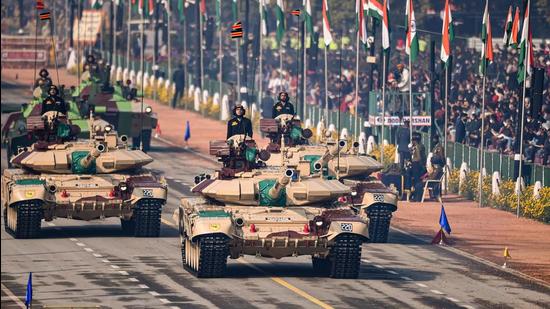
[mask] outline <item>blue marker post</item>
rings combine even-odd
[[[27,287],[26,292],[25,304],[27,309],[32,307],[32,299],[33,295],[32,282],[32,272],[29,273],[29,274]]]

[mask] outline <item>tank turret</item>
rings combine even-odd
[[[337,145],[335,145],[328,149],[314,165],[314,169],[317,170],[321,170],[322,167],[326,165],[330,161],[337,157],[339,153],[343,151],[348,143],[344,140],[340,140]]]
[[[286,169],[285,174],[278,178],[274,185],[271,188],[268,192],[269,197],[272,199],[276,199],[280,197],[282,189],[283,189],[289,184],[294,173],[291,169]]]
[[[100,155],[101,153],[105,151],[105,146],[101,144],[98,144],[95,148],[90,151],[87,155],[78,161],[73,164],[78,164],[84,168],[87,169],[93,164]]]

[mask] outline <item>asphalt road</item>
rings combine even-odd
[[[166,177],[169,185],[169,200],[163,211],[161,237],[150,239],[127,237],[122,234],[118,219],[87,222],[59,219],[49,223],[42,222],[43,235],[41,239],[15,240],[1,228],[1,308],[23,308],[28,273],[33,272],[34,306],[96,306],[116,308],[302,308],[319,307],[354,308],[550,308],[550,289],[459,254],[429,244],[423,240],[392,229],[389,244],[367,244],[363,246],[361,275],[358,280],[338,280],[316,277],[313,273],[309,256],[275,260],[252,257],[229,261],[227,277],[220,279],[196,279],[182,268],[178,234],[172,216],[180,198],[189,194],[189,188],[196,174],[210,171],[215,165],[181,148],[155,142],[151,154],[157,160],[148,166],[155,172]],[[2,153],[2,169],[6,164],[4,151]]]

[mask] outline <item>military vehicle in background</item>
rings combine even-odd
[[[355,214],[350,203],[350,189],[335,179],[322,178],[320,173],[310,173],[310,164],[294,164],[286,161],[276,167],[267,167],[264,161],[269,160],[269,152],[258,150],[253,140],[237,135],[227,141],[210,141],[210,153],[220,158],[223,166],[212,175],[197,175],[192,192],[201,196],[181,199],[178,216],[183,266],[198,277],[219,277],[224,275],[228,256],[234,259],[247,255],[276,258],[305,255],[311,255],[314,270],[317,274],[338,278],[355,278],[359,275],[362,243],[368,241],[368,221]]]
[[[145,152],[150,150],[152,131],[157,125],[157,115],[153,112],[152,107],[137,100],[137,89],[132,88],[130,84],[123,85],[120,81],[111,86],[107,73],[103,79],[93,76],[88,72],[83,72],[81,84],[76,87],[67,88],[60,86],[60,96],[65,101],[67,108],[66,116],[69,121],[80,128],[79,138],[88,138],[91,130],[88,119],[91,111],[98,118],[105,120],[117,128],[117,132],[132,139],[132,147],[141,149]],[[20,112],[9,113],[7,120],[2,128],[2,141],[7,144],[8,162],[19,147],[27,147],[37,141],[27,134],[27,119],[31,116],[40,116],[42,102],[47,96],[46,89],[50,85],[38,78],[32,101],[22,107]],[[104,70],[109,70],[108,65]]]
[[[167,197],[167,187],[164,179],[159,179],[142,167],[153,161],[151,157],[140,150],[129,150],[126,135],[118,136],[111,125],[101,120],[91,121],[89,126],[93,129],[90,140],[76,141],[74,137],[78,132],[78,127],[70,124],[64,115],[56,111],[49,111],[40,116],[28,116],[27,134],[35,136],[37,141],[29,147],[20,148],[18,154],[13,157],[11,162],[14,167],[5,169],[1,178],[2,194],[1,202],[4,209],[5,229],[16,238],[35,238],[40,236],[41,220],[51,221],[56,218],[66,218],[86,221],[111,217],[118,217],[125,232],[138,237],[159,237],[161,211]]]
[[[321,143],[314,145],[308,144],[312,133],[309,129],[302,129],[300,120],[296,119],[291,115],[282,114],[274,119],[260,119],[260,130],[269,137],[270,143],[267,147],[271,154],[270,159],[264,163],[268,166],[280,166],[283,161],[291,162],[295,165],[306,162],[310,165],[310,173],[321,171],[323,176],[329,179],[338,179],[354,193],[353,199],[359,207],[361,215],[365,215],[370,219],[369,224],[370,241],[376,243],[387,243],[392,213],[397,210],[397,193],[389,189],[379,180],[370,175],[381,170],[384,166],[372,157],[360,155],[358,150],[359,144],[356,142],[339,146],[337,142],[329,137],[323,137]]]

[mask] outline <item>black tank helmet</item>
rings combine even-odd
[[[43,78],[45,78],[49,76],[49,73],[47,69],[43,68],[42,68],[39,73],[39,76]]]
[[[246,113],[246,109],[240,104],[233,106],[232,114],[235,116],[238,116],[236,112],[238,108],[242,109],[243,113],[241,116],[244,116]]]
[[[279,101],[283,102],[287,102],[289,100],[289,96],[287,92],[285,91],[281,91],[278,95],[278,97],[277,97]],[[283,101],[282,96],[283,95],[285,95],[285,99]]]
[[[57,96],[59,94],[59,90],[58,90],[57,86],[53,85],[51,85],[48,91],[48,94],[51,96]]]
[[[89,54],[86,58],[87,62],[90,63],[95,63],[95,58],[93,54]]]

